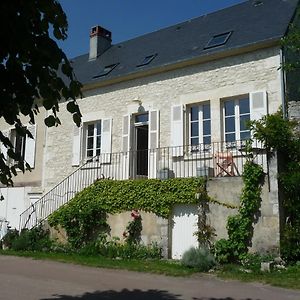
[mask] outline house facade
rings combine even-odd
[[[118,180],[127,179],[188,177],[207,176],[212,179],[207,186],[211,195],[224,202],[238,202],[241,185],[240,178],[246,158],[246,141],[252,137],[246,125],[248,120],[255,120],[268,113],[275,113],[284,102],[285,87],[284,74],[280,67],[284,58],[280,42],[293,18],[298,0],[265,0],[261,1],[247,1],[229,8],[115,45],[111,43],[112,33],[99,26],[93,27],[90,33],[90,53],[73,59],[74,72],[83,85],[83,98],[77,101],[83,117],[81,128],[76,127],[64,105],[60,106],[59,118],[63,121],[60,127],[44,128],[43,121],[45,114],[41,113],[34,129],[36,141],[26,140],[22,148],[14,137],[12,129],[2,126],[11,138],[34,163],[33,172],[15,177],[15,188],[0,188],[5,200],[0,203],[0,213],[16,228],[19,221],[8,214],[17,199],[13,193],[23,193],[23,199],[15,212],[27,209],[20,219],[20,227],[30,227],[67,201],[77,192],[102,177]],[[256,248],[278,247],[280,228],[280,205],[276,175],[276,161],[268,161],[267,156],[260,144],[253,142],[254,158],[263,167],[268,179],[264,188],[261,219],[258,228]],[[219,237],[225,236],[226,212],[217,212],[217,208],[211,213],[211,222],[219,228]]]

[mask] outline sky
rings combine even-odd
[[[139,0],[111,0],[107,1],[101,0],[59,0],[67,16],[69,25],[68,36],[67,40],[63,42],[59,42],[59,45],[70,59],[82,54],[88,53],[89,49],[89,33],[91,28],[96,25],[100,25],[112,32],[112,43],[116,44],[120,42],[182,22],[220,9],[240,3],[246,0],[153,0],[149,1]]]

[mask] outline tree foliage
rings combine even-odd
[[[75,98],[81,96],[81,85],[76,79],[70,62],[62,50],[58,47],[56,40],[66,40],[68,24],[66,16],[61,6],[57,0],[1,0],[0,5],[0,24],[1,28],[0,35],[1,44],[0,51],[0,118],[15,128],[18,135],[33,138],[24,125],[28,123],[35,124],[35,117],[39,112],[39,107],[43,107],[49,112],[44,124],[49,127],[59,125],[60,121],[57,115],[59,108],[59,102],[67,100],[67,109],[73,116],[74,122],[79,126],[82,118]],[[7,185],[12,184],[12,176],[16,174],[16,166],[23,171],[29,166],[15,150],[11,141],[0,131],[0,140],[7,149],[8,160],[2,152],[0,158],[0,182]],[[11,164],[12,159],[15,163]]]
[[[287,34],[282,41],[282,45],[284,50],[284,54],[285,60],[282,66],[286,73],[286,96],[288,101],[300,101],[300,85],[299,81],[300,75],[300,6],[295,15],[293,22],[290,26]]]
[[[252,129],[254,133],[254,137],[265,144],[268,149],[277,151],[278,161],[279,162],[278,175],[279,182],[283,197],[281,204],[281,209],[283,220],[281,235],[281,253],[288,261],[296,261],[300,260],[300,184],[300,134],[297,129],[297,122],[282,118],[281,112],[275,114],[266,116],[261,119],[252,123]]]

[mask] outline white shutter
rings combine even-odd
[[[254,92],[250,93],[250,119],[253,120],[257,120],[268,113],[267,91],[256,91],[258,92]],[[253,149],[254,148],[263,148],[262,143],[255,140],[254,140],[252,144]]]
[[[34,168],[35,162],[35,158],[36,140],[36,125],[29,125],[31,126],[27,126],[28,131],[30,132],[33,138],[33,139],[26,136],[25,143],[25,161],[29,164],[31,168]]]
[[[148,176],[150,178],[156,178],[157,174],[157,149],[159,146],[159,111],[157,110],[152,110],[154,111],[149,111],[149,145]]]
[[[74,123],[73,128],[73,151],[72,162],[72,166],[79,166],[81,158],[81,139],[82,127],[77,127]]]
[[[7,152],[8,148],[5,147],[3,143],[1,143],[1,147],[0,150],[1,148],[1,153],[3,153],[5,159],[7,159]],[[2,133],[4,136],[9,138],[10,134],[10,130],[2,130]]]
[[[122,136],[122,150],[123,154],[122,159],[122,175],[123,179],[128,179],[129,177],[130,172],[129,167],[130,157],[129,153],[130,149],[130,135],[131,129],[130,131],[131,125],[131,115],[125,115],[127,116],[123,116]]]
[[[250,93],[250,116],[251,120],[257,120],[268,113],[267,100],[267,95],[266,91],[263,91],[259,92],[254,92]]]
[[[177,106],[172,106],[171,117],[171,146],[173,147],[172,154],[174,157],[183,156],[183,145],[184,143],[183,138],[184,140],[183,133],[183,106],[181,105],[175,105]]]
[[[101,162],[105,163],[109,163],[111,160],[112,140],[112,119],[110,118],[106,118],[108,119],[102,119],[101,134],[101,158],[102,156]]]

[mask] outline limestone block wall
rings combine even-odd
[[[132,100],[140,100],[145,110],[155,109],[160,111],[160,134],[159,147],[170,147],[171,107],[177,104],[187,104],[197,103],[209,100],[211,105],[212,141],[222,141],[222,121],[221,108],[224,98],[247,94],[254,91],[266,90],[268,94],[269,112],[276,112],[281,102],[280,73],[278,69],[280,65],[279,48],[275,47],[256,51],[188,67],[116,84],[84,92],[84,98],[78,101],[83,116],[91,114],[99,119],[110,116],[113,120],[112,127],[112,152],[121,152],[122,138],[122,117],[131,113],[136,113],[138,109],[138,104]],[[72,157],[73,124],[71,116],[62,104],[59,115],[62,122],[61,126],[48,129],[45,153],[45,161],[44,184],[46,191],[70,173],[73,169],[71,162]]]
[[[255,252],[278,251],[280,239],[280,218],[278,194],[277,173],[276,155],[269,165],[269,177],[265,175],[265,181],[262,190],[262,200],[260,209],[258,222],[254,226],[254,230],[251,251]],[[223,203],[233,205],[238,207],[240,202],[240,197],[243,186],[242,177],[227,177],[225,178],[214,178],[208,181],[207,187],[209,196]],[[216,240],[223,238],[227,238],[227,234],[226,225],[228,216],[237,214],[237,209],[230,209],[217,204],[209,204],[210,211],[208,215],[208,222],[212,227],[216,229]]]
[[[163,248],[163,256],[166,257],[168,256],[168,219],[164,219],[155,215],[156,214],[139,211],[142,219],[142,224],[141,241],[144,245],[148,245],[152,243],[156,243]],[[108,219],[108,223],[111,229],[110,234],[111,237],[118,237],[123,241],[123,234],[128,224],[132,220],[130,212],[125,212],[113,215],[109,215]]]

